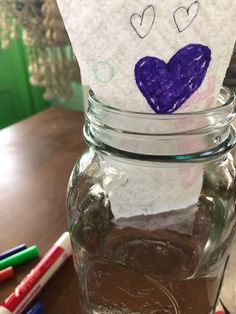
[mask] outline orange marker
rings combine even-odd
[[[0,272],[0,282],[2,282],[13,277],[14,275],[13,267],[9,267],[5,269],[1,271]]]

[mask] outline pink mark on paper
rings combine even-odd
[[[210,109],[213,106],[215,98],[216,76],[211,76],[207,81],[207,85],[205,90],[199,91],[198,91],[187,101],[183,107],[183,108],[187,108],[201,101],[207,100],[206,101],[206,105],[207,103],[206,109]]]
[[[187,108],[202,101],[206,101],[206,111],[213,107],[215,96],[216,77],[212,76],[207,80],[206,89],[200,92],[200,91],[196,92],[191,98],[184,106],[184,108]],[[183,164],[180,169],[181,180],[181,184],[183,188],[188,189],[195,184],[195,183],[199,178],[202,174],[203,170],[201,166],[187,166]],[[194,150],[196,152],[201,151],[204,143],[202,137],[195,137],[180,143],[180,150],[188,151],[189,152]],[[201,128],[204,124],[204,120],[198,118],[194,118],[190,119],[189,118],[183,119],[176,124],[176,130],[182,131],[189,128],[189,123],[193,129]]]
[[[194,184],[199,178],[202,173],[202,168],[201,166],[197,166],[193,167],[184,165],[180,168],[180,174],[182,179],[181,181],[181,185],[184,189],[188,189],[194,185]]]

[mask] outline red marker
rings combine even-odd
[[[9,267],[1,271],[0,272],[0,282],[2,282],[13,277],[14,276],[14,272],[12,267]]]
[[[53,246],[37,265],[8,298],[0,307],[0,314],[21,314],[32,301],[38,294],[44,286],[62,265],[68,257],[72,255],[72,250],[69,233],[65,232],[60,238]]]

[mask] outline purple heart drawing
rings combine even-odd
[[[206,46],[199,44],[190,44],[181,49],[166,63],[162,60],[155,57],[145,57],[138,61],[135,67],[135,76],[136,82],[141,92],[146,99],[148,103],[155,112],[164,114],[176,112],[195,92],[202,84],[206,75],[211,59],[211,50]]]

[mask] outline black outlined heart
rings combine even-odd
[[[199,11],[200,5],[199,1],[195,1],[188,7],[179,7],[174,13],[174,20],[179,32],[181,33],[182,32],[191,26],[191,25],[197,16]]]
[[[134,29],[138,36],[142,39],[143,39],[148,36],[154,24],[156,16],[155,9],[153,5],[150,5],[146,8],[145,8],[142,14],[142,15],[135,13],[131,16],[130,21],[131,25]]]

